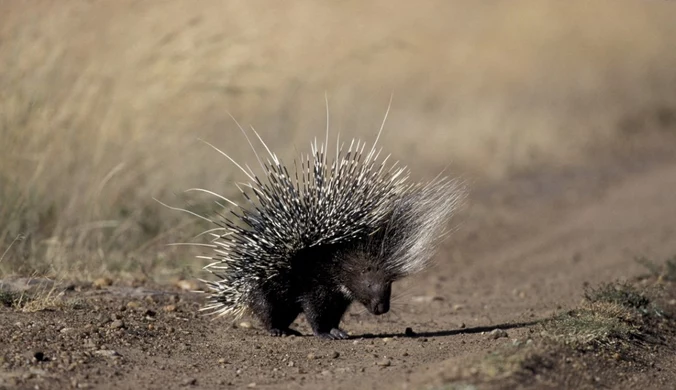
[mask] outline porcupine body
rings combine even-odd
[[[349,337],[339,326],[342,317],[353,300],[363,304],[370,313],[377,315],[389,312],[392,282],[425,268],[443,235],[449,218],[465,194],[461,182],[442,178],[426,183],[409,183],[407,168],[387,163],[389,157],[379,161],[380,152],[375,145],[365,153],[365,143],[353,140],[347,149],[337,141],[335,157],[328,159],[327,140],[323,145],[312,144],[311,153],[296,159],[291,172],[255,133],[269,154],[265,162],[257,155],[265,176],[259,177],[249,168],[245,169],[222,152],[249,177],[250,182],[240,190],[249,204],[238,205],[219,195],[236,208],[215,222],[220,228],[211,229],[213,254],[205,257],[214,261],[205,268],[218,278],[214,281],[206,281],[211,291],[205,309],[219,315],[239,316],[246,312],[252,313],[272,336],[300,334],[289,327],[299,314],[303,312],[316,336],[331,339],[344,339]]]

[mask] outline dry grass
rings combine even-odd
[[[55,281],[42,279],[40,280],[34,280],[28,279],[25,285],[30,287],[25,289],[17,290],[9,288],[4,288],[0,284],[0,304],[18,310],[25,312],[34,312],[46,310],[53,310],[79,304],[71,300],[64,300],[63,288],[63,284]]]
[[[0,221],[0,274],[57,274],[85,278],[108,273],[161,277],[165,274],[188,273],[202,265],[191,261],[189,252],[170,250],[163,245],[199,230],[188,217],[161,208],[151,197],[181,205],[173,194],[197,186],[228,193],[230,180],[241,179],[225,159],[194,140],[204,138],[232,154],[234,158],[252,161],[228,111],[244,123],[252,123],[283,156],[290,157],[324,127],[324,92],[330,96],[333,134],[373,138],[392,92],[395,98],[383,144],[419,175],[432,175],[451,163],[455,170],[493,178],[533,164],[575,162],[589,145],[613,143],[621,136],[657,127],[673,129],[676,106],[676,24],[676,6],[667,2],[614,1],[580,2],[537,1],[451,2],[430,0],[422,2],[356,1],[325,2],[201,1],[198,6],[186,1],[134,1],[62,2],[56,1],[0,2]]]
[[[676,282],[676,256],[672,256],[672,257],[666,260],[663,265],[660,265],[651,260],[647,258],[643,257],[636,258],[636,261],[647,269],[649,273],[649,277],[657,278],[660,280],[671,282]]]

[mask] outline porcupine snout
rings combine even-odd
[[[372,298],[367,308],[371,313],[375,315],[379,315],[384,314],[388,312],[390,307],[391,287],[391,283],[380,283],[371,286],[372,290]]]
[[[387,301],[373,302],[369,310],[372,314],[377,315],[386,314],[389,310],[389,298]]]

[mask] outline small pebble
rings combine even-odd
[[[339,352],[335,351],[334,351],[331,356],[332,359],[335,359],[339,357],[340,356]]]
[[[135,301],[129,301],[126,306],[131,309],[135,309],[139,307],[140,307],[140,303]]]
[[[111,328],[116,329],[123,328],[125,325],[123,321],[118,319],[118,320],[113,321],[110,325]]]
[[[32,355],[35,360],[35,361],[40,362],[46,361],[47,359],[42,351],[34,351],[32,354]]]
[[[163,307],[163,311],[168,312],[175,312],[176,310],[176,305],[172,304],[171,304]]]
[[[94,354],[106,357],[113,358],[117,358],[122,356],[116,351],[114,350],[105,350],[104,349],[100,350],[94,351]]]
[[[176,282],[176,286],[180,289],[186,291],[192,291],[197,290],[197,286],[195,282],[194,281],[182,280],[178,280],[180,281]]]
[[[181,383],[182,386],[195,386],[197,383],[197,379],[195,378],[188,378],[184,380]]]
[[[505,337],[509,337],[508,336],[507,332],[501,329],[494,329],[493,331],[489,332],[488,336],[492,339],[496,339]]]
[[[242,321],[244,322],[241,322],[237,325],[241,328],[248,329],[252,327],[251,323],[246,321]]]
[[[383,367],[387,367],[391,365],[391,361],[390,360],[385,358],[385,359],[380,360],[376,362],[376,365]]]
[[[29,370],[30,373],[36,376],[40,377],[48,375],[48,372],[44,370],[33,367],[32,366]]]
[[[309,353],[307,356],[308,361],[309,360],[313,360],[316,359],[316,355],[313,353]]]
[[[111,286],[113,282],[111,278],[103,277],[105,278],[100,278],[96,279],[92,282],[92,286],[95,288],[99,289],[105,287]]]

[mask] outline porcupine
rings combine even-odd
[[[210,144],[244,172],[251,181],[244,186],[236,185],[250,207],[244,207],[211,191],[198,189],[221,198],[235,208],[218,220],[209,220],[220,227],[206,231],[214,238],[207,246],[213,250],[213,255],[200,257],[213,260],[205,269],[218,277],[217,281],[204,281],[210,289],[208,303],[203,309],[218,315],[230,315],[237,318],[246,312],[253,314],[272,336],[301,335],[289,327],[299,314],[303,312],[315,336],[330,339],[346,339],[349,335],[338,325],[352,301],[362,303],[371,314],[380,315],[389,312],[392,283],[425,268],[439,243],[450,217],[466,193],[462,181],[438,177],[427,183],[409,183],[409,169],[388,163],[389,155],[378,163],[381,150],[376,149],[382,126],[371,149],[364,155],[365,142],[352,140],[346,153],[338,138],[335,156],[328,161],[328,123],[325,144],[311,143],[311,153],[294,160],[294,175],[268,147],[256,131],[252,130],[268,153],[267,161],[262,161],[244,130],[244,135],[254,151],[265,175],[262,179]]]

